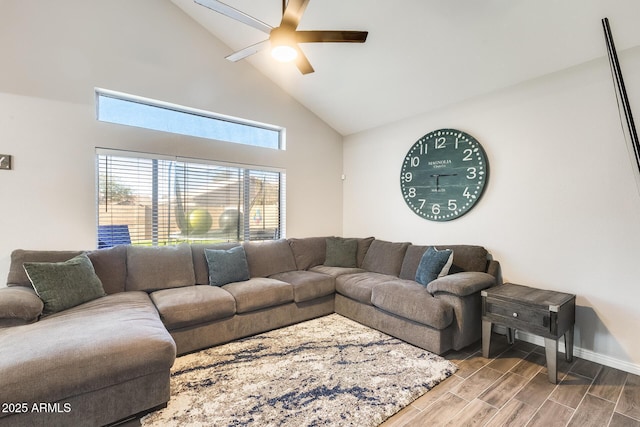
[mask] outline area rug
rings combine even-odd
[[[141,418],[141,426],[376,426],[455,372],[458,367],[445,359],[336,314],[326,316],[258,335],[177,358],[171,373],[171,397],[167,407]]]

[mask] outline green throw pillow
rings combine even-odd
[[[432,281],[436,279],[447,275],[451,267],[453,260],[453,251],[449,249],[439,251],[433,247],[429,246],[423,255],[417,268],[415,280],[425,286]]]
[[[209,249],[204,249],[209,271],[209,284],[213,286],[222,286],[229,283],[249,280],[250,275],[244,247],[237,246],[227,250]]]
[[[95,272],[92,264],[87,255],[83,253],[67,261],[50,263],[42,262],[24,262],[23,266],[36,292],[44,304],[43,315],[52,314],[81,304],[106,295],[101,282]]]
[[[335,267],[357,267],[357,257],[356,259],[358,243],[356,239],[347,239],[339,237],[330,237],[326,239],[326,252],[324,265]]]

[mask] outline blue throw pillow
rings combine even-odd
[[[229,283],[248,280],[250,277],[248,265],[245,252],[243,246],[238,246],[227,250],[209,249],[205,249],[205,256],[207,261],[209,273],[209,284],[213,286],[222,286]]]
[[[453,258],[453,251],[449,249],[439,251],[433,247],[429,246],[426,250],[421,259],[416,272],[415,280],[425,286],[432,281],[438,278],[447,275],[452,264]]]

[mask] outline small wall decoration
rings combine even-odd
[[[472,136],[462,131],[454,129],[440,129],[429,133],[418,139],[409,150],[402,163],[400,182],[403,198],[414,213],[428,220],[437,221],[448,221],[458,218],[471,210],[481,197],[489,176],[489,167],[486,155],[480,143]]]
[[[0,154],[0,170],[11,170],[12,168],[12,156],[10,155],[4,154]]]

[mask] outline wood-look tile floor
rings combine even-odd
[[[482,358],[480,342],[461,351],[445,354],[446,358],[457,364],[460,370],[443,382],[383,423],[381,427],[451,426],[521,426],[640,427],[640,376],[574,357],[573,362],[565,362],[563,353],[558,355],[558,385],[551,384],[548,380],[543,347],[521,341],[509,346],[504,336],[493,335],[490,359]]]

